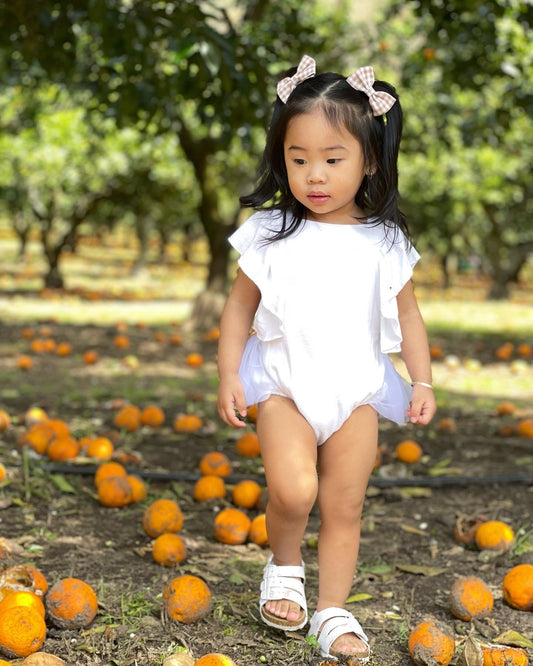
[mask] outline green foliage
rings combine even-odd
[[[402,185],[406,209],[417,233],[423,236],[424,242],[444,257],[451,252],[480,255],[494,279],[493,296],[506,295],[508,284],[517,278],[533,245],[531,218],[533,212],[532,187],[528,175],[533,155],[533,36],[528,14],[531,10],[530,2],[494,0],[482,0],[434,2],[423,0],[405,7],[405,3],[393,2],[387,17],[385,58],[397,69],[406,121],[401,166]]]

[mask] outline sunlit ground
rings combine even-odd
[[[120,322],[159,325],[184,322],[190,313],[192,302],[201,291],[207,274],[205,244],[199,241],[193,245],[189,262],[183,262],[182,249],[178,242],[170,246],[165,264],[159,261],[155,244],[150,250],[146,267],[136,274],[131,273],[137,254],[136,241],[126,238],[110,238],[102,248],[89,241],[81,244],[77,253],[65,255],[61,265],[67,288],[64,292],[42,291],[42,276],[46,266],[36,242],[30,243],[25,258],[18,262],[16,240],[4,236],[0,241],[0,314],[5,322],[23,322],[54,320],[64,323],[112,325]],[[487,356],[487,343],[497,338],[501,342],[510,341],[516,346],[522,342],[533,344],[533,292],[523,285],[513,290],[511,299],[499,302],[484,300],[488,286],[484,280],[468,274],[457,277],[452,288],[445,290],[439,287],[439,273],[434,267],[415,272],[415,283],[421,310],[427,325],[431,343],[438,342],[442,347],[443,355],[433,363],[435,385],[444,391],[533,401],[533,358],[519,358],[515,352],[506,364]]]

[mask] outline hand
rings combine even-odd
[[[218,394],[218,411],[220,416],[225,423],[234,427],[241,428],[245,427],[244,419],[246,415],[246,402],[243,387],[238,375],[220,380]]]
[[[433,389],[416,384],[413,387],[411,402],[407,410],[407,415],[411,423],[423,425],[427,425],[431,420],[435,414],[437,409]]]

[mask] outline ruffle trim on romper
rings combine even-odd
[[[382,243],[380,247],[381,255],[380,278],[381,318],[380,329],[380,349],[385,354],[400,352],[402,339],[396,298],[398,294],[412,276],[414,266],[418,261],[420,256],[413,246],[407,247],[407,241],[403,238],[394,244]]]
[[[238,264],[243,271],[256,285],[261,293],[261,300],[254,321],[254,329],[260,340],[267,341],[283,338],[283,324],[277,313],[279,305],[279,294],[272,288],[271,269],[269,258],[272,245],[266,241],[273,221],[281,223],[281,215],[274,215],[270,212],[266,213],[257,212],[253,215],[229,237],[229,242],[240,254]]]

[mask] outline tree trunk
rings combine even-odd
[[[148,235],[146,219],[140,215],[136,215],[135,222],[136,235],[139,242],[139,250],[135,261],[132,270],[133,275],[140,273],[145,268],[148,248]]]

